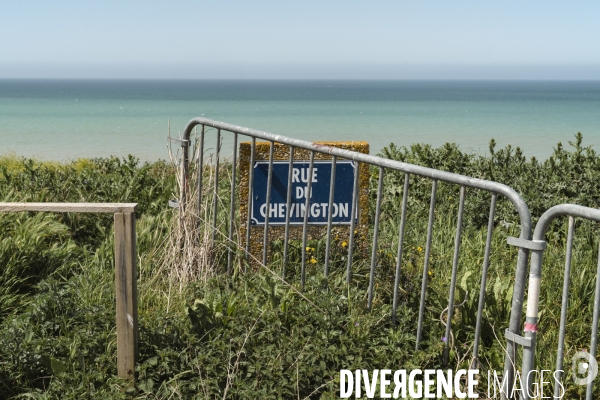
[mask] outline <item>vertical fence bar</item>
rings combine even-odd
[[[355,230],[357,215],[359,196],[358,192],[359,190],[359,174],[360,164],[355,161],[356,166],[355,168],[354,185],[352,198],[351,215],[351,220],[349,236],[348,247],[348,253],[346,281],[348,284],[351,282],[352,274],[352,263],[354,242]]]
[[[137,259],[136,248],[135,213],[114,213],[115,261],[116,304],[117,326],[117,366],[119,378],[135,379],[135,366],[138,356],[138,317],[137,294],[137,276],[136,263]]]
[[[219,158],[221,146],[221,130],[217,129],[216,157],[215,168],[214,183],[213,206],[213,219],[212,224],[213,228],[212,235],[212,244],[214,245],[216,235],[217,225],[218,198],[219,171]]]
[[[404,236],[405,230],[406,214],[408,195],[410,174],[406,173],[405,175],[403,197],[399,233],[399,238],[397,254],[395,279],[393,299],[392,316],[392,322],[395,327],[396,324],[396,314],[398,298],[398,293],[400,282],[401,264],[403,249]]]
[[[324,273],[327,278],[329,271],[329,259],[331,238],[332,220],[332,209],[334,198],[335,189],[336,169],[336,163],[337,157],[332,155],[332,166],[330,182],[330,190],[328,206],[328,211],[327,232],[326,241],[325,262]]]
[[[187,204],[188,186],[189,164],[189,154],[188,150],[189,146],[189,141],[183,140],[181,143],[182,157],[181,164],[181,181],[180,204],[180,210],[182,211],[186,209]],[[180,213],[180,218],[183,218],[183,213]]]
[[[374,225],[373,241],[372,246],[371,265],[370,270],[368,298],[368,309],[370,310],[372,306],[375,272],[377,257],[378,244],[379,222],[381,207],[382,190],[383,186],[384,169],[380,166],[379,171],[378,189],[376,205],[376,209]]]
[[[194,159],[196,153],[197,147],[197,137],[198,139],[197,130],[197,126],[195,126],[194,129],[194,137],[196,140],[194,143],[193,147],[192,145],[192,159]],[[190,144],[191,146],[191,142],[190,140]]]
[[[308,219],[310,211],[310,200],[312,192],[312,178],[314,163],[314,151],[311,151],[310,156],[310,160],[308,176],[308,185],[305,194],[306,198],[305,205],[305,211],[303,225],[302,255],[301,276],[301,287],[304,288],[305,282],[306,256],[307,237],[308,223]]]
[[[232,162],[232,176],[230,196],[230,208],[228,240],[228,254],[227,275],[231,274],[232,257],[233,249],[232,251],[233,241],[233,234],[235,217],[235,193],[236,181],[237,151],[237,144],[238,134],[234,133],[233,153]]]
[[[543,256],[543,250],[533,250],[531,255],[530,270],[528,286],[528,295],[525,321],[524,336],[530,343],[523,346],[521,376],[523,377],[522,387],[524,388],[523,399],[530,399],[529,393],[533,393],[533,379],[530,379],[530,372],[535,368],[535,355],[537,332],[537,325],[539,313],[539,301],[541,282],[541,276]],[[512,382],[508,381],[507,388],[512,388],[513,382],[516,384],[514,376]],[[517,349],[516,344],[509,339],[508,343],[513,343],[514,349],[514,358]],[[516,376],[517,371],[515,367],[513,374]]]
[[[556,367],[557,376],[556,377],[558,381],[562,381],[562,375],[564,351],[564,341],[565,335],[567,310],[569,301],[568,297],[569,293],[570,277],[572,254],[574,223],[574,218],[569,215],[568,222],[568,232],[565,262],[565,268],[563,282],[563,287],[561,307],[561,313],[559,329],[559,334]],[[558,388],[555,382],[555,397]]]
[[[520,334],[521,330],[521,322],[525,285],[527,278],[527,263],[530,250],[520,247],[518,251],[516,272],[515,273],[515,280],[510,315],[509,326],[508,330],[513,333]],[[504,368],[506,387],[511,389],[514,385],[516,368],[517,354],[518,347],[514,341],[508,340],[506,346]],[[520,238],[529,240],[531,238],[530,227],[530,221],[525,221],[528,225],[522,225]],[[541,267],[542,252],[533,251],[530,264],[532,269],[535,263],[535,257],[539,257]],[[524,348],[523,357],[527,357],[528,348]],[[531,341],[535,347],[535,336]],[[502,399],[505,400],[508,396],[502,395]],[[521,376],[526,376],[524,369]],[[529,280],[531,283],[532,277],[531,273]],[[530,322],[526,318],[526,323]],[[526,337],[530,334],[526,332]],[[533,279],[537,279],[534,275]]]
[[[436,198],[437,184],[437,180],[433,180],[432,185],[432,189],[430,203],[430,207],[428,225],[424,263],[421,292],[419,314],[415,349],[418,351],[421,339],[426,295],[428,275],[429,260],[433,227],[434,219],[434,214]]]
[[[596,282],[594,302],[593,317],[591,340],[590,353],[591,357],[595,359],[596,355],[597,340],[598,334],[598,327],[600,311],[600,246],[599,246],[597,271],[596,278]],[[588,384],[586,391],[586,400],[591,400],[593,399],[592,395],[593,381]]]
[[[486,241],[485,253],[484,254],[484,259],[478,304],[473,354],[474,360],[477,365],[471,365],[472,369],[477,369],[479,361],[478,354],[481,330],[482,316],[484,305],[487,279],[491,249],[491,244],[494,225],[495,212],[497,197],[496,193],[492,193]]]
[[[270,205],[271,196],[272,176],[273,162],[274,146],[274,142],[270,142],[269,158],[268,175],[267,179],[266,198],[266,207],[265,220],[263,240],[263,253],[262,262],[264,266],[267,262],[268,246],[268,231],[269,227]]]
[[[455,289],[461,241],[463,215],[464,211],[465,187],[461,185],[460,192],[460,197],[456,231],[455,244],[453,259],[452,275],[450,289],[445,336],[446,340],[443,355],[443,362],[445,365],[448,361],[448,357],[450,346],[451,329],[454,306]]]
[[[247,264],[249,260],[250,252],[251,225],[251,215],[253,199],[253,181],[254,169],[255,149],[256,139],[252,136],[251,147],[251,152],[249,168],[248,193],[247,215],[246,228],[246,244],[245,248],[246,260],[247,262],[243,272],[247,272]]]
[[[294,152],[294,147],[290,146],[289,166],[286,204],[287,204],[286,211],[285,231],[284,236],[284,251],[283,258],[282,277],[285,281],[287,262],[288,258],[289,240],[289,229],[291,213],[292,187],[293,168]]]
[[[197,188],[198,192],[197,197],[198,223],[198,235],[200,235],[201,216],[202,206],[202,198],[203,176],[203,167],[204,145],[205,131],[205,127],[206,126],[202,125],[201,130],[200,144],[198,158],[198,163],[197,170],[198,174],[197,181]]]

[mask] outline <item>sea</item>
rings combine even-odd
[[[583,133],[583,144],[600,152],[600,81],[463,81],[300,80],[0,80],[0,155],[10,154],[47,160],[68,161],[83,157],[87,158],[134,155],[144,161],[170,159],[167,136],[178,137],[190,119],[199,116],[310,141],[341,141],[358,140],[370,142],[372,155],[391,143],[401,146],[424,142],[437,148],[447,142],[457,143],[463,151],[484,155],[488,153],[490,139],[495,139],[498,148],[508,145],[521,148],[525,155],[544,159],[551,155],[558,142],[568,145],[578,131]],[[224,150],[231,146],[231,135],[224,135]]]

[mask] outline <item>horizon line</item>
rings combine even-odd
[[[124,80],[137,81],[436,81],[440,82],[455,81],[471,82],[478,81],[527,81],[550,82],[563,82],[568,81],[591,82],[600,81],[600,78],[528,78],[458,78],[359,78],[308,78],[296,77],[282,78],[278,77],[272,78],[264,78],[260,77],[252,78],[224,77],[216,78],[212,77],[200,78],[192,78],[186,77],[182,78],[164,77],[69,77],[4,77],[0,76],[1,81],[35,80],[56,81],[120,81]]]

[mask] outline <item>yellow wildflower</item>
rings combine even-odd
[[[309,262],[312,264],[316,264],[317,262],[317,260],[313,257],[312,256]]]
[[[347,247],[347,245],[348,245],[346,241],[344,241],[343,243],[342,241],[342,245],[341,243],[342,247]]]
[[[418,252],[422,252],[423,250],[424,249],[420,246],[418,246],[417,249]]]
[[[306,248],[306,252],[307,250],[309,252],[314,250],[314,248],[310,247],[307,246]]]
[[[432,271],[428,271],[428,275],[431,276],[432,276]]]

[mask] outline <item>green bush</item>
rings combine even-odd
[[[32,290],[32,286],[53,274],[69,274],[76,270],[78,263],[83,259],[81,249],[72,241],[67,227],[57,221],[52,214],[36,214],[29,216],[22,213],[17,214],[5,214],[0,216],[0,265],[2,269],[0,276],[0,320],[9,313],[19,307],[28,293]]]
[[[308,266],[306,286],[302,292],[294,275],[299,265],[289,264],[291,281],[286,284],[265,269],[229,277],[223,274],[179,288],[163,267],[175,213],[165,205],[175,186],[175,169],[161,162],[141,165],[134,158],[81,160],[66,164],[43,163],[29,159],[0,158],[0,196],[6,201],[86,201],[137,202],[140,345],[139,379],[133,385],[116,378],[116,337],[114,323],[114,278],[112,225],[111,216],[76,214],[0,214],[0,264],[4,269],[0,284],[0,398],[179,398],[336,398],[340,369],[412,368],[441,368],[444,328],[440,315],[447,304],[459,187],[439,183],[422,349],[416,353],[414,349],[431,181],[411,176],[397,327],[390,319],[404,173],[386,172],[380,227],[375,296],[371,313],[366,308],[369,259],[356,256],[351,286],[344,283],[345,247],[335,241],[330,277],[322,276],[324,241],[315,239],[309,243],[315,263]],[[451,143],[436,149],[424,144],[401,148],[391,145],[382,151],[384,157],[505,183],[521,193],[536,220],[550,206],[566,202],[600,208],[600,158],[577,137],[570,152],[559,144],[548,160],[527,159],[518,148],[496,149],[492,141],[488,156],[465,153]],[[504,356],[502,333],[508,322],[517,249],[506,244],[506,236],[518,234],[518,216],[506,200],[498,200],[480,352],[483,368],[502,369]],[[465,304],[455,311],[452,333],[457,345],[451,353],[449,367],[466,366],[470,362],[490,195],[468,189],[456,299]],[[597,248],[597,227],[595,223],[577,222],[569,314],[568,352],[588,346]],[[565,228],[563,219],[550,228],[543,275],[539,351],[539,365],[552,370],[554,362],[564,259]],[[371,171],[371,219],[375,208],[377,170]],[[223,184],[222,203],[227,204],[228,186]],[[571,397],[578,397],[578,389],[569,388]],[[277,256],[271,270],[279,273]]]

